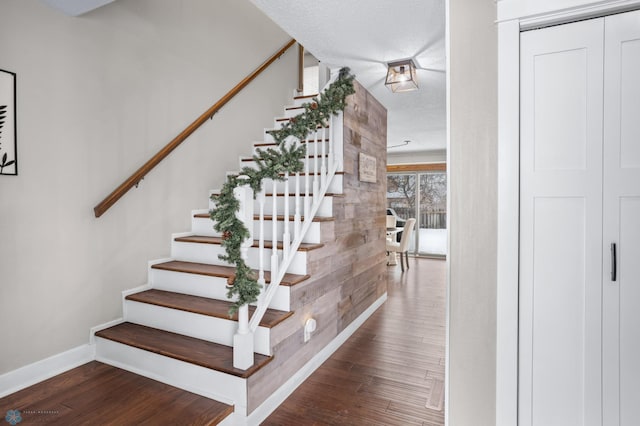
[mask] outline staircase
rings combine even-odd
[[[306,172],[288,178],[288,182],[265,182],[263,216],[260,220],[261,205],[257,199],[254,203],[253,236],[263,234],[263,241],[256,239],[247,252],[247,264],[255,270],[264,269],[265,291],[272,281],[269,262],[275,248],[278,258],[282,259],[284,247],[282,235],[305,219],[304,212],[309,212],[309,204],[304,205],[302,216],[286,212],[287,205],[294,202],[290,194],[299,193],[316,176],[320,181],[319,170],[330,158],[339,159],[335,175],[325,183],[326,195],[319,200],[317,211],[287,269],[253,335],[253,365],[246,369],[235,368],[233,357],[234,336],[238,329],[238,315],[228,315],[233,300],[227,298],[227,285],[233,278],[236,269],[217,258],[225,251],[221,248],[222,237],[213,228],[208,209],[191,211],[191,232],[175,234],[171,237],[171,258],[151,261],[149,265],[148,284],[123,293],[123,322],[95,332],[96,360],[187,390],[234,407],[234,412],[219,424],[246,424],[249,413],[250,381],[262,369],[280,355],[274,351],[274,346],[301,330],[304,325],[292,310],[292,288],[312,281],[311,271],[327,258],[325,242],[335,240],[333,211],[336,200],[343,195],[342,157],[330,152],[330,133],[341,137],[342,122],[339,118],[333,123],[341,132],[333,132],[331,128],[315,132],[314,137],[299,142],[307,145]],[[302,103],[311,101],[309,97],[296,97],[293,105],[285,108],[285,116],[274,119],[276,128],[303,110]],[[265,131],[264,141],[254,144],[254,151],[274,146],[272,137]],[[252,157],[240,158],[240,167],[253,165]],[[249,316],[257,309],[250,306]],[[310,186],[318,192],[319,184]]]

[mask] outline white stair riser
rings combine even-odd
[[[233,335],[237,332],[238,325],[236,321],[208,316],[129,300],[125,300],[124,304],[125,320],[130,322],[184,335],[228,346],[233,346]],[[255,352],[266,355],[271,355],[270,340],[270,329],[263,327],[258,327],[254,335]]]
[[[149,281],[154,289],[169,291],[214,299],[235,301],[237,298],[230,299],[226,297],[227,291],[226,287],[227,283],[226,278],[214,277],[203,275],[186,273],[156,269],[151,268],[149,272]],[[270,308],[279,310],[290,311],[290,287],[283,286],[279,286],[274,297],[269,306]]]
[[[286,122],[277,122],[273,128],[265,128],[264,131],[263,141],[266,142],[271,143],[275,141],[274,136],[268,131],[273,130],[277,130],[283,127]],[[320,138],[329,137],[330,127],[325,127],[324,133],[321,127],[317,133],[317,137]],[[312,139],[316,137],[315,135],[309,134],[306,138]]]
[[[320,222],[312,222],[309,230],[301,242],[305,243],[320,243],[321,239]],[[272,241],[273,237],[272,220],[265,220],[264,227],[265,241]],[[281,241],[284,230],[284,221],[277,221],[276,238]],[[259,221],[254,219],[254,236],[256,239],[259,235]],[[293,240],[294,234],[294,222],[289,220],[289,231]],[[301,227],[303,222],[301,221]]]
[[[107,364],[112,365],[155,380],[228,404],[235,405],[235,412],[246,415],[247,403],[246,393],[247,389],[246,379],[220,372],[126,345],[96,336],[96,360]]]
[[[321,202],[318,210],[316,213],[316,217],[331,217],[333,213],[333,197],[324,197]],[[277,215],[284,215],[284,208],[285,200],[284,196],[278,196],[276,199],[276,209]],[[267,196],[265,201],[264,212],[265,215],[271,215],[273,212],[273,197]],[[291,193],[289,200],[289,214],[292,215],[295,211],[295,194]],[[301,192],[300,197],[300,207],[302,215],[305,216],[304,207],[304,186],[300,188]],[[259,215],[259,205],[258,201],[254,200],[254,213]],[[311,195],[310,204],[313,203],[312,193]]]
[[[343,194],[343,175],[337,173],[332,180],[327,190],[328,193],[339,194]],[[289,183],[290,187],[289,192],[294,194],[295,188],[295,179],[300,179],[300,189],[304,188],[304,182],[305,176],[295,177],[297,176],[289,176]],[[276,191],[279,193],[284,193],[285,185],[285,181],[276,181]],[[272,179],[265,179],[264,182],[265,187],[268,192],[272,192],[273,190]],[[313,189],[313,177],[310,177],[311,185],[311,192]],[[318,175],[317,180],[318,187],[322,186]]]
[[[285,107],[283,117],[289,118],[292,117],[296,116],[304,112],[305,111],[303,107],[301,105],[297,108],[293,109],[287,109],[294,107],[294,105],[290,105],[290,106]]]
[[[325,144],[325,153],[329,153],[329,144],[326,140],[325,142],[320,141],[318,142],[308,142],[305,144],[307,148],[306,148],[309,155],[316,155],[316,143],[317,145],[317,154],[321,156],[322,150],[322,145]],[[276,146],[258,146],[253,149],[252,155],[257,155],[259,150],[265,150],[269,148],[276,149]],[[271,140],[267,142],[274,142]]]
[[[331,217],[333,214],[333,197],[329,196],[322,199],[319,209],[316,214],[317,217]],[[291,178],[292,182],[289,193],[290,197],[289,201],[290,207],[290,214],[292,214],[295,208],[295,182]],[[306,176],[300,177],[300,197],[301,209],[304,209],[304,195],[306,191]],[[279,192],[280,196],[277,196],[277,211],[279,215],[284,215],[284,192]],[[208,209],[204,209],[192,211],[192,217],[196,214],[209,213],[216,205],[213,199],[209,198],[208,203]],[[271,214],[272,210],[272,195],[265,196],[265,214]],[[313,175],[309,175],[309,194],[313,197]],[[264,188],[267,194],[272,194],[272,181],[269,179],[269,187]],[[254,214],[259,214],[259,203],[254,200]],[[338,175],[334,178],[342,177],[342,175]],[[313,203],[313,198],[310,202]]]
[[[313,97],[306,97],[298,99],[295,98],[296,94],[295,96],[294,94],[294,98],[292,106],[301,106],[306,103],[310,103],[313,101]]]
[[[204,244],[198,243],[178,242],[174,240],[171,244],[171,257],[178,260],[228,266],[229,264],[219,259],[218,256],[225,253],[223,248],[217,244]],[[301,251],[297,251],[294,256],[290,266],[287,271],[289,273],[305,275],[307,266],[307,259],[306,252]],[[250,247],[248,251],[248,256],[247,265],[253,269],[259,269],[259,248]],[[270,270],[271,249],[265,249],[263,262],[264,266],[264,270]],[[283,251],[279,250],[279,256],[281,257]]]
[[[192,218],[192,232],[194,235],[213,236],[219,237],[221,234],[213,229],[213,223],[210,219],[204,218]],[[321,222],[312,222],[308,232],[304,237],[302,243],[321,243]],[[265,221],[265,241],[272,241],[272,221]],[[284,230],[284,221],[278,221],[277,230],[277,236],[280,237]],[[254,229],[254,236],[259,236],[259,221],[255,220],[253,225]],[[290,221],[290,233],[293,233],[293,222]]]
[[[308,160],[305,158],[302,159],[302,163],[304,164],[303,173],[307,168],[307,162],[310,172],[313,173],[316,169],[319,174],[322,164],[323,155],[320,152],[316,158],[314,154],[310,153],[310,157]],[[243,161],[243,159],[239,159],[239,168],[248,167],[252,169],[257,170],[258,168],[257,164],[254,160],[248,161]],[[325,164],[328,164],[329,160],[329,153],[325,153],[324,160],[325,158]],[[316,163],[316,159],[317,157],[317,165]]]

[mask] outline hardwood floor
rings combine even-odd
[[[389,266],[388,300],[332,357],[314,372],[262,425],[408,425],[437,426],[444,425],[445,261],[430,259],[410,259],[410,269],[402,274],[399,266]],[[11,410],[21,410],[23,424],[108,425],[168,424],[183,425],[215,424],[230,412],[231,407],[98,362],[92,362],[0,399],[0,413],[4,414]]]
[[[408,425],[437,426],[444,425],[445,302],[445,260],[411,258],[409,270],[401,273],[399,265],[388,267],[389,277],[388,300],[364,325],[293,393],[262,425]]]
[[[233,407],[161,383],[108,365],[93,361],[45,381],[0,399],[0,412],[9,425],[11,420],[19,426],[33,424],[87,425],[215,425],[233,411]],[[20,417],[10,417],[12,412],[18,409]]]

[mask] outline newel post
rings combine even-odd
[[[244,304],[238,310],[238,328],[233,340],[233,364],[235,368],[246,370],[254,364],[254,337],[249,328],[249,318],[248,305]],[[239,200],[240,206],[237,216],[244,224],[249,231],[249,237],[241,244],[241,257],[246,263],[248,259],[248,249],[253,245],[253,192],[248,183],[234,188],[234,196]],[[245,176],[240,176],[238,180],[248,180],[249,178]]]

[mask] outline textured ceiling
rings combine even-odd
[[[412,140],[408,145],[391,149],[390,153],[405,153],[423,151],[444,150],[446,145],[445,8],[443,0],[252,0],[267,15],[321,61],[329,65],[350,67],[355,76],[388,110],[388,146],[401,144],[405,140]],[[387,63],[412,57],[418,68],[419,91],[392,94],[384,85]]]

